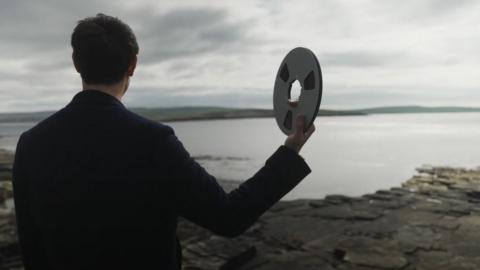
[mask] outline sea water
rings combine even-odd
[[[360,195],[382,189],[398,186],[413,175],[416,168],[426,164],[471,167],[480,166],[480,113],[438,113],[434,114],[392,114],[361,116],[320,117],[315,120],[316,131],[301,151],[301,155],[313,171],[284,199],[311,198],[322,198],[328,194]],[[273,118],[171,122],[167,124],[174,128],[176,134],[193,157],[213,175],[220,179],[243,181],[249,178],[264,165],[265,161],[284,141],[285,137],[277,126]],[[0,123],[0,148],[14,150],[20,133],[36,123]]]

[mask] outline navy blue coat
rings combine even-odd
[[[226,193],[213,177],[191,158],[170,127],[144,118],[126,109],[122,103],[112,96],[96,90],[85,90],[76,94],[68,105],[21,135],[17,146],[13,172],[14,198],[20,244],[26,269],[179,269],[181,265],[181,249],[176,234],[177,217],[181,216],[219,235],[233,237],[243,233],[263,213],[299,183],[311,170],[298,154],[284,146],[280,146],[257,173],[230,193]]]

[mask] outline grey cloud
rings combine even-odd
[[[383,66],[388,65],[397,64],[405,59],[406,55],[400,52],[390,53],[379,52],[357,51],[349,51],[345,52],[330,52],[332,53],[325,52],[318,55],[324,65],[329,66],[365,67],[378,66]]]
[[[60,87],[45,86],[45,87],[18,88],[18,87],[13,88],[4,94],[0,96],[2,103],[0,108],[0,112],[14,112],[29,111],[52,110],[56,110],[60,109],[70,101],[72,97],[78,90],[67,89]]]
[[[239,22],[228,22],[228,14],[227,10],[206,8],[185,8],[171,11],[162,15],[157,15],[147,11],[141,11],[142,17],[142,23],[140,27],[136,32],[140,43],[141,48],[140,57],[144,62],[149,63],[156,62],[177,57],[189,57],[196,54],[217,53],[227,48],[238,49],[251,45],[254,41],[247,39],[245,34],[248,29],[246,24]]]
[[[378,12],[382,9],[385,14],[392,14],[392,17],[396,17],[404,24],[432,24],[437,23],[443,20],[448,16],[454,15],[463,9],[471,9],[479,6],[479,2],[474,0],[458,0],[458,1],[442,0],[406,1],[389,0],[385,1],[375,2],[372,8]]]
[[[3,100],[0,110],[31,110],[27,104],[35,103],[36,108],[43,109],[49,107],[61,106],[64,102],[64,98],[50,98],[44,90],[33,91],[27,88],[29,84],[44,85],[46,89],[54,89],[54,93],[68,93],[64,89],[67,84],[61,80],[55,85],[50,85],[57,79],[51,75],[70,68],[74,71],[71,63],[69,39],[77,20],[101,12],[119,17],[132,26],[138,37],[144,62],[153,63],[166,59],[190,57],[194,55],[216,52],[237,46],[241,48],[246,46],[242,40],[247,27],[246,23],[231,22],[228,13],[225,9],[203,7],[174,9],[162,14],[156,14],[152,10],[140,9],[123,9],[118,6],[92,0],[68,2],[58,0],[42,1],[27,0],[23,1],[2,1],[0,12],[0,59],[24,62],[18,69],[0,70],[0,86],[15,84],[15,89],[8,89],[8,94]],[[185,100],[195,101],[198,97],[187,98]],[[217,96],[216,100],[220,102],[222,98]],[[184,68],[188,69],[188,62]]]
[[[201,92],[213,90],[200,85],[199,86],[173,87],[139,87],[128,90],[124,100],[125,106],[134,107],[142,107],[140,106],[151,107],[192,106],[215,106],[238,107],[261,108],[272,108],[272,93],[270,89],[253,88],[243,89],[234,88],[230,89],[225,89],[206,95]],[[192,93],[186,96],[181,93],[185,91]]]
[[[42,59],[32,60],[28,67],[28,69],[32,72],[38,72],[39,70],[54,71],[63,69],[67,68],[71,68],[73,72],[74,69],[73,65],[71,57],[70,59],[70,54],[63,54],[60,56],[56,55],[52,58],[46,57]]]
[[[435,106],[478,106],[478,101],[480,98],[480,93],[476,88],[460,87],[454,90],[447,87],[436,87],[416,85],[356,85],[353,89],[344,85],[328,85],[323,93],[322,104],[328,108],[354,108],[358,109],[362,108],[380,106],[416,105]]]
[[[71,1],[67,2],[59,0],[40,1],[30,0],[23,0],[21,1],[2,1],[0,12],[0,30],[2,41],[2,49],[7,47],[11,56],[18,57],[26,53],[29,54],[35,53],[39,54],[50,53],[68,48],[70,35],[77,21],[87,15],[94,15],[98,12],[108,7],[100,2],[91,0],[79,1]]]
[[[434,58],[419,54],[413,51],[390,51],[378,47],[378,51],[364,50],[357,50],[338,52],[322,52],[318,54],[319,59],[322,65],[334,68],[335,67],[343,68],[347,67],[356,68],[402,68],[409,67],[407,68],[441,65],[451,65],[457,63],[459,60],[447,55],[437,55]]]
[[[449,13],[457,11],[459,8],[470,7],[474,6],[474,5],[478,4],[478,1],[472,0],[458,0],[454,1],[446,0],[429,0],[431,1],[426,1],[427,3],[424,9],[424,13],[428,13],[432,14],[437,15],[440,13]]]
[[[479,21],[474,11],[479,8],[480,2],[472,0],[366,1],[359,5],[344,1],[318,1],[299,6],[286,1],[256,1],[253,5],[266,11],[244,16],[249,4],[242,8],[214,1],[205,1],[198,8],[190,7],[197,3],[147,1],[113,2],[93,0],[74,1],[56,0],[24,0],[16,1],[0,0],[0,59],[3,63],[0,73],[0,110],[15,110],[53,109],[62,107],[80,86],[80,81],[71,64],[69,38],[77,20],[101,12],[118,17],[131,25],[140,42],[140,63],[138,71],[143,85],[162,84],[159,88],[136,88],[134,82],[125,99],[126,103],[132,106],[214,105],[253,107],[271,107],[271,85],[256,77],[246,83],[245,74],[257,74],[273,79],[277,63],[297,38],[289,36],[278,22],[308,24],[313,30],[298,28],[299,41],[315,49],[325,73],[325,88],[323,106],[327,108],[336,106],[353,107],[414,104],[427,105],[436,103],[461,105],[480,101],[478,91],[464,88],[478,82],[473,74],[465,74],[466,83],[459,74],[450,78],[447,72],[437,67],[454,65],[459,71],[477,68],[479,36],[474,30]],[[354,80],[362,77],[355,72],[366,67],[369,74],[379,71],[391,76],[378,76],[377,85],[368,86]],[[439,81],[432,77],[429,82],[424,76],[431,69],[435,77],[449,79],[449,85],[458,85],[454,90],[433,88]],[[249,89],[253,81],[269,89]],[[251,57],[256,54],[262,54],[262,62],[257,64]],[[350,87],[328,85],[345,81]],[[315,16],[291,16],[313,11]],[[172,82],[183,87],[173,89],[166,86]],[[211,85],[212,89],[202,88],[201,82]],[[407,75],[409,82],[396,80],[401,77]],[[238,88],[224,89],[222,85],[232,85]],[[388,41],[392,36],[404,42]],[[414,85],[416,80],[423,82],[422,86]],[[336,47],[339,42],[353,42]],[[273,66],[270,74],[265,66]],[[4,64],[15,62],[11,68]],[[411,83],[407,87],[398,83]],[[160,82],[160,76],[168,79]],[[316,43],[324,45],[315,48]],[[370,40],[381,41],[376,44]]]
[[[93,15],[109,7],[105,4],[95,0],[75,1],[50,0],[46,1],[25,0],[19,1],[2,1],[0,12],[0,60],[23,61],[21,70],[9,72],[0,76],[12,80],[32,81],[47,76],[67,68],[72,68],[70,53],[70,35],[78,20],[84,17]]]

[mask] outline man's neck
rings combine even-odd
[[[83,90],[96,90],[101,91],[110,95],[116,98],[120,101],[121,101],[126,89],[125,81],[121,80],[120,82],[113,84],[109,85],[103,84],[89,84],[83,81],[82,80],[82,84]]]

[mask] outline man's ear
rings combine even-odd
[[[78,73],[80,73],[80,71],[78,65],[75,60],[75,52],[72,52],[72,60],[75,68]]]
[[[127,75],[131,77],[132,76],[133,76],[136,66],[137,62],[137,57],[135,54],[131,61],[127,71]]]

